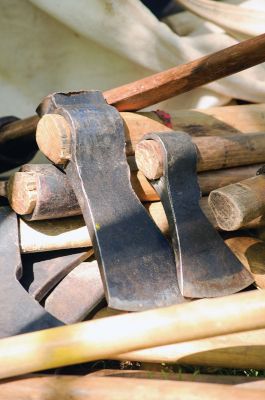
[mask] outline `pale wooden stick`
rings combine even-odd
[[[112,358],[114,354],[120,354],[140,349],[159,346],[244,331],[265,328],[265,291],[254,290],[221,298],[199,300],[165,308],[136,313],[132,313],[113,317],[45,330],[3,339],[0,342],[0,355],[2,362],[0,366],[0,377],[4,378],[19,375],[25,373],[99,359]]]
[[[93,400],[97,399],[104,400],[128,399],[128,394],[131,400],[161,400],[161,394],[164,400],[176,400],[180,399],[191,400],[236,400],[239,398],[243,400],[264,400],[265,390],[262,388],[252,388],[238,387],[234,385],[194,382],[187,382],[168,380],[162,380],[139,378],[88,376],[82,377],[33,377],[16,381],[3,383],[1,386],[1,399],[7,400],[17,398],[20,400],[31,400],[35,399],[44,400],[48,398],[52,399],[73,400],[83,400],[81,399]]]

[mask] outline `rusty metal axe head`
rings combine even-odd
[[[160,196],[168,219],[175,255],[180,290],[185,297],[194,298],[223,296],[240,291],[251,284],[253,280],[250,274],[227,247],[218,233],[209,222],[199,207],[200,192],[196,171],[197,157],[196,148],[193,144],[189,135],[182,132],[171,132],[169,133],[159,133],[147,135],[144,140],[138,144],[136,151],[136,160],[139,168],[148,178]]]

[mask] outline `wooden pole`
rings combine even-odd
[[[205,84],[248,68],[265,61],[265,33],[252,39],[247,40],[218,52],[183,65],[178,66],[165,71],[126,85],[108,91],[103,94],[108,103],[114,105],[119,111],[135,111],[191,90]]]
[[[195,88],[251,67],[256,65],[265,61],[265,34],[263,34],[230,47],[186,64],[181,65],[120,87],[104,92],[104,97],[109,104],[114,105],[119,111],[135,111],[191,90]],[[2,141],[6,141],[7,139],[30,135],[34,134],[38,120],[38,116],[34,116],[21,121],[15,122],[3,129]]]
[[[143,312],[126,314],[102,319],[25,334],[3,339],[0,342],[0,357],[2,361],[0,368],[0,378],[5,378],[26,373],[100,359],[112,358],[114,354],[120,354],[149,347],[153,347],[244,331],[265,328],[265,292],[256,290],[219,298],[205,299],[174,306]]]
[[[218,225],[222,230],[232,231],[240,228],[255,219],[264,215],[265,211],[265,175],[259,175],[240,182],[228,185],[215,190],[210,193],[209,200],[209,204],[215,216]]]

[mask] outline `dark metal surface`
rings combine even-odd
[[[150,181],[160,197],[166,213],[168,220],[174,248],[180,290],[184,296],[192,298],[214,297],[231,294],[237,292],[251,284],[253,280],[250,274],[227,247],[218,233],[209,222],[199,207],[200,191],[196,174],[197,156],[196,150],[189,135],[182,132],[174,132],[172,133],[152,134],[145,136],[145,139],[152,139],[160,143],[164,158],[164,175],[158,180]]]
[[[15,213],[7,207],[2,207],[0,210],[0,338],[6,337],[22,333],[63,325],[60,321],[55,318],[43,309],[39,303],[32,298],[21,285],[18,280],[22,274],[22,269],[19,244],[17,217]]]
[[[106,297],[110,307],[122,310],[133,311],[165,306],[185,301],[179,292],[173,251],[168,242],[155,225],[133,191],[130,182],[130,173],[125,154],[125,140],[122,120],[117,110],[113,107],[107,105],[101,93],[95,91],[85,93],[66,95],[63,99],[62,106],[55,111],[64,116],[71,125],[72,136],[71,159],[65,169],[67,175],[72,185],[81,208],[93,245],[100,269]],[[59,94],[58,98],[53,101],[58,106],[63,94]],[[46,102],[49,112],[52,110]]]
[[[11,169],[19,166],[31,160],[34,156],[38,150],[35,138],[34,136],[20,137],[10,139],[1,137],[1,129],[7,125],[14,122],[19,120],[19,118],[12,116],[8,116],[0,118],[0,173],[7,171]]]
[[[83,261],[85,261],[92,253],[91,248],[90,250],[82,249],[71,249],[67,250],[59,250],[40,253],[26,254],[22,255],[23,275],[20,282],[23,286],[37,301],[41,301],[50,290],[77,266]],[[67,296],[71,297],[71,292],[79,289],[73,287],[68,291]]]

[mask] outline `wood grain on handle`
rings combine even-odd
[[[220,298],[199,300],[179,305],[142,312],[127,314],[50,329],[1,339],[0,344],[0,355],[2,362],[0,366],[0,377],[5,378],[41,370],[101,359],[112,358],[114,354],[120,354],[136,350],[193,340],[245,331],[265,328],[265,291],[254,290]]]
[[[114,105],[119,111],[135,111],[157,103],[186,92],[205,84],[235,73],[265,61],[265,33],[252,39],[247,40],[230,47],[186,64],[181,65],[120,87],[104,92],[104,97],[109,104]]]

